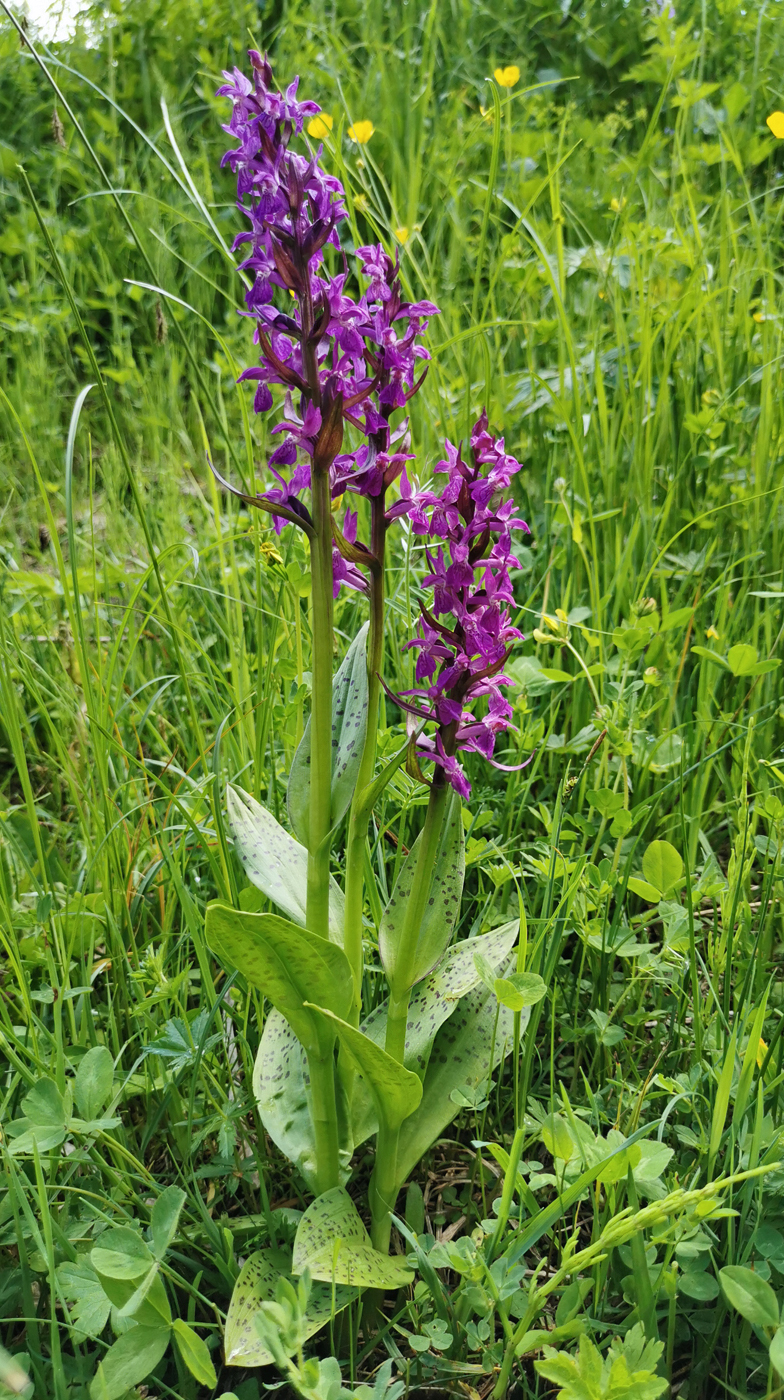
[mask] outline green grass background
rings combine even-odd
[[[782,1156],[781,842],[784,837],[784,733],[779,666],[782,631],[782,208],[784,153],[764,119],[783,104],[784,25],[780,1],[675,0],[673,14],[638,2],[473,4],[466,0],[271,5],[115,0],[85,11],[72,39],[31,52],[8,19],[0,23],[0,678],[0,1124],[19,1118],[22,1096],[43,1073],[63,1087],[88,1047],[105,1042],[115,1057],[122,1127],[72,1155],[8,1167],[0,1203],[0,1341],[27,1352],[38,1395],[81,1396],[103,1348],[73,1332],[52,1272],[103,1221],[148,1220],[151,1196],[170,1181],[189,1192],[170,1279],[181,1309],[216,1346],[239,1257],[266,1232],[270,1203],[302,1203],[300,1186],[265,1140],[248,1087],[264,1006],[236,985],[218,1006],[224,974],[203,944],[203,908],[211,896],[237,897],[242,881],[223,828],[223,782],[236,778],[278,814],[309,700],[308,564],[300,545],[216,489],[206,456],[231,480],[261,483],[268,440],[236,375],[254,356],[229,244],[240,226],[229,174],[220,172],[226,104],[213,91],[250,42],[269,50],[281,85],[292,77],[335,118],[327,159],[348,189],[347,249],[373,238],[399,248],[405,288],[438,303],[430,376],[412,408],[412,439],[424,481],[445,437],[463,438],[482,404],[524,466],[518,498],[532,530],[515,583],[524,642],[513,664],[518,729],[501,759],[533,761],[511,778],[474,764],[463,933],[515,915],[519,883],[552,993],[522,1054],[531,1085],[528,1156],[543,1158],[541,1116],[556,1109],[602,1133],[662,1117],[672,1185]],[[672,1259],[689,1276],[752,1260],[780,1289],[784,1278],[780,1177],[773,1172],[691,1258],[648,1245],[658,1328],[678,1395],[764,1395],[774,1383],[760,1339],[728,1309],[712,1283],[666,1293]],[[434,1163],[467,1162],[466,1184],[434,1188],[431,1223],[480,1219],[495,1188],[471,1141],[510,1136],[512,1069],[460,1121]],[[391,555],[386,676],[405,683],[421,553],[401,530]],[[422,793],[406,776],[390,788],[367,849],[383,897],[421,813]],[[597,1270],[590,1316],[600,1340],[625,1327],[640,1305],[621,1252]],[[628,888],[654,839],[674,845],[684,870],[655,902]],[[346,595],[335,613],[338,649],[355,634],[362,604]],[[435,1351],[415,1375],[455,1386],[460,1373]],[[163,1394],[196,1392],[171,1361],[154,1383]],[[764,1043],[752,1094],[736,1093],[745,1055]],[[260,1380],[226,1372],[218,1388],[254,1400]],[[570,647],[533,640],[559,608]],[[590,1199],[586,1229],[598,1230],[622,1198]],[[374,996],[377,905],[368,903],[368,992]],[[400,745],[400,712],[387,704],[382,753]],[[351,121],[370,120],[376,131],[363,148],[345,136]],[[530,1367],[520,1366],[522,1395],[549,1393]],[[497,65],[521,69],[512,90],[488,81]]]

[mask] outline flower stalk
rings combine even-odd
[[[385,551],[387,527],[383,495],[371,498],[371,551],[378,563],[370,577],[370,619],[367,660],[368,682],[368,701],[366,733],[353,801],[350,810],[346,851],[344,950],[352,969],[354,996],[351,1012],[352,1025],[360,1025],[363,953],[364,856],[369,814],[364,795],[374,777],[377,746],[379,708],[381,692],[380,676],[383,668],[385,584]]]
[[[266,464],[273,480],[261,495],[234,494],[271,515],[276,532],[295,524],[309,540],[312,585],[311,714],[289,787],[289,816],[296,840],[270,818],[249,848],[258,886],[281,905],[280,868],[286,869],[289,923],[277,921],[271,949],[283,965],[290,958],[290,982],[269,997],[306,1049],[309,1079],[311,1184],[319,1195],[340,1185],[341,1150],[351,1138],[356,1073],[372,1083],[380,1122],[370,1194],[373,1244],[388,1252],[391,1214],[400,1185],[400,1124],[416,1108],[420,1087],[404,1061],[411,989],[417,978],[424,916],[442,898],[442,953],[453,931],[456,870],[462,878],[462,839],[447,852],[443,837],[448,801],[471,796],[461,755],[476,752],[492,763],[496,737],[509,727],[512,711],[502,691],[506,658],[519,633],[511,624],[512,529],[527,529],[506,491],[519,464],[490,433],[484,412],[471,432],[471,461],[448,441],[434,474],[446,478],[439,491],[420,490],[406,472],[413,458],[406,407],[424,381],[416,362],[430,358],[420,339],[437,306],[403,300],[399,266],[380,245],[359,248],[358,293],[350,294],[348,262],[324,257],[330,245],[340,252],[339,225],[346,216],[344,189],[305,140],[330,128],[316,103],[297,100],[298,80],[277,93],[267,59],[251,49],[251,77],[235,69],[219,92],[233,100],[227,131],[237,143],[223,158],[236,174],[239,209],[250,224],[233,246],[246,245],[242,267],[250,274],[245,313],[252,319],[259,361],[240,376],[255,384],[254,409],[264,415],[277,405],[282,411],[270,433],[280,436]],[[381,688],[418,721],[409,748],[410,771],[421,777],[417,760],[433,762],[429,800],[413,870],[408,866],[405,903],[390,924],[396,941],[386,966],[390,990],[385,1033],[386,1064],[379,1073],[380,1047],[361,1033],[367,832],[372,806],[388,777],[375,773]],[[390,525],[403,515],[424,540],[428,573],[421,584],[433,594],[408,645],[416,649],[415,689],[396,696],[383,681],[386,547]],[[368,597],[367,689],[357,675],[360,641],[333,694],[333,607],[342,586]],[[330,852],[350,795],[345,850],[345,915],[342,950],[302,946],[314,938],[330,944]],[[311,1008],[322,1017],[318,1043],[302,1034],[301,1007],[311,1004],[301,985],[316,965],[327,978]],[[368,499],[370,542],[358,540],[359,512],[342,503],[356,494]],[[289,1078],[288,1046],[277,1052],[282,1084]],[[337,1083],[349,1110],[346,1126],[338,1116]],[[337,1062],[331,1025],[340,1026],[341,1052]],[[304,920],[307,936],[300,929],[305,864]],[[440,884],[441,861],[452,874]]]

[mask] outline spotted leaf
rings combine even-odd
[[[351,802],[356,784],[366,731],[368,698],[366,650],[369,623],[365,623],[352,643],[333,681],[332,694],[332,762],[330,823],[334,826],[342,818]],[[309,719],[294,758],[289,777],[287,803],[292,828],[300,841],[307,845],[309,832],[311,749],[311,725]]]

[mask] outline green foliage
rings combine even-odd
[[[334,1399],[350,1377],[361,1400],[498,1379],[520,1325],[507,1379],[524,1395],[538,1394],[530,1364],[561,1365],[567,1395],[581,1368],[666,1372],[684,1400],[713,1392],[764,1396],[783,1367],[784,1230],[779,1169],[717,1197],[641,1227],[638,1243],[604,1232],[615,1220],[666,1201],[673,1186],[781,1161],[782,717],[780,712],[782,353],[779,301],[781,148],[764,121],[781,102],[782,32],[776,7],[689,3],[656,20],[642,2],[554,6],[458,4],[229,6],[117,0],[53,45],[59,98],[7,20],[0,27],[0,587],[0,1036],[3,1175],[0,1191],[0,1388],[13,1394],[120,1396],[131,1386],[191,1396],[198,1386],[257,1400],[257,1366],[275,1358],[295,1392]],[[422,1085],[422,1103],[402,1122],[400,1164],[422,1195],[395,1234],[413,1281],[387,1297],[392,1365],[367,1351],[357,1295],[345,1285],[291,1278],[291,1254],[309,1179],[308,1068],[284,1018],[229,957],[218,962],[203,933],[207,904],[305,923],[304,800],[288,831],[286,780],[304,737],[310,705],[310,579],[305,551],[216,488],[204,459],[255,491],[270,444],[235,376],[255,355],[228,246],[240,226],[221,156],[219,69],[242,62],[247,31],[335,117],[329,158],[346,182],[353,243],[380,237],[399,251],[407,293],[437,302],[430,375],[410,414],[421,479],[482,403],[526,465],[519,504],[533,531],[514,578],[525,640],[509,660],[518,730],[501,759],[528,767],[502,776],[476,762],[465,839],[465,894],[452,948],[412,992],[405,1064]],[[422,789],[404,767],[407,733],[393,704],[382,701],[378,773],[387,767],[365,856],[381,894],[364,906],[363,1034],[384,1046],[386,1009],[378,944],[383,915],[421,828]],[[389,558],[386,676],[408,686],[420,543],[411,538]],[[374,1100],[359,1072],[343,1113],[343,1178],[359,1200],[373,1164]],[[95,371],[19,174],[23,162],[109,394],[75,402]],[[560,1278],[529,1322],[529,1286],[572,1264],[575,1211],[584,1236],[605,1246]],[[361,631],[362,605],[347,596],[336,608],[336,657]],[[512,62],[522,73],[494,107],[486,76]],[[233,783],[248,842],[223,817],[225,784]],[[334,931],[341,926],[342,837],[333,858]],[[344,135],[351,119],[377,128],[361,152]],[[511,956],[521,899],[528,916],[524,958]],[[132,463],[159,582],[123,463]],[[634,1357],[625,1346],[644,1317],[648,1341]],[[220,1371],[221,1342],[247,1370]],[[175,144],[208,213],[193,199]]]
[[[637,1324],[622,1339],[614,1338],[606,1358],[587,1337],[580,1337],[578,1358],[557,1354],[551,1347],[544,1347],[547,1360],[535,1362],[535,1369],[541,1376],[559,1386],[558,1400],[624,1400],[656,1400],[668,1387],[667,1381],[656,1375],[656,1365],[663,1350],[663,1342],[646,1342],[642,1324]]]

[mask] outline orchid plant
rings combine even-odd
[[[520,465],[490,433],[485,412],[472,430],[468,454],[448,441],[434,472],[440,491],[418,489],[405,412],[431,358],[421,339],[438,308],[429,301],[405,301],[398,266],[382,246],[359,247],[355,296],[338,234],[346,215],[344,190],[306,140],[306,123],[319,132],[316,103],[298,100],[298,79],[283,94],[275,91],[268,61],[251,49],[251,77],[236,68],[219,90],[234,106],[226,130],[236,143],[223,159],[236,175],[240,209],[251,225],[238,236],[250,285],[245,299],[261,361],[241,376],[256,383],[255,412],[282,411],[271,433],[281,438],[267,462],[273,483],[258,496],[234,493],[271,516],[276,530],[298,528],[309,540],[312,583],[312,709],[287,782],[288,832],[249,794],[229,788],[228,813],[236,851],[249,878],[281,912],[253,914],[216,901],[207,909],[207,940],[269,1001],[253,1085],[265,1130],[302,1173],[315,1198],[298,1225],[290,1272],[310,1275],[308,1335],[361,1289],[395,1287],[412,1276],[399,1257],[389,1255],[391,1213],[409,1172],[458,1111],[467,1089],[477,1089],[509,1051],[526,1009],[545,989],[525,968],[525,945],[517,921],[454,945],[465,870],[462,806],[471,789],[460,757],[474,751],[493,764],[496,739],[512,721],[503,666],[519,633],[510,620],[513,532],[528,530],[507,490]],[[366,846],[371,810],[402,764],[430,789],[424,824],[402,866],[378,928],[378,948],[389,997],[366,1014],[362,1004]],[[416,654],[414,688],[396,695],[383,678],[387,532],[403,517],[423,541],[427,570],[417,631],[408,644]],[[227,1324],[226,1356],[234,1364],[259,1364],[273,1355],[251,1328],[252,1312],[274,1296],[279,1265],[262,1250],[244,1264]],[[333,601],[344,586],[366,595],[369,615],[333,679]],[[375,1134],[377,1148],[370,1186],[371,1237],[345,1189],[355,1148]],[[377,727],[383,687],[407,715],[409,738],[396,756],[377,772]],[[330,874],[330,851],[345,826],[343,889]],[[365,496],[371,525],[367,544],[358,538],[358,512],[342,501]]]

